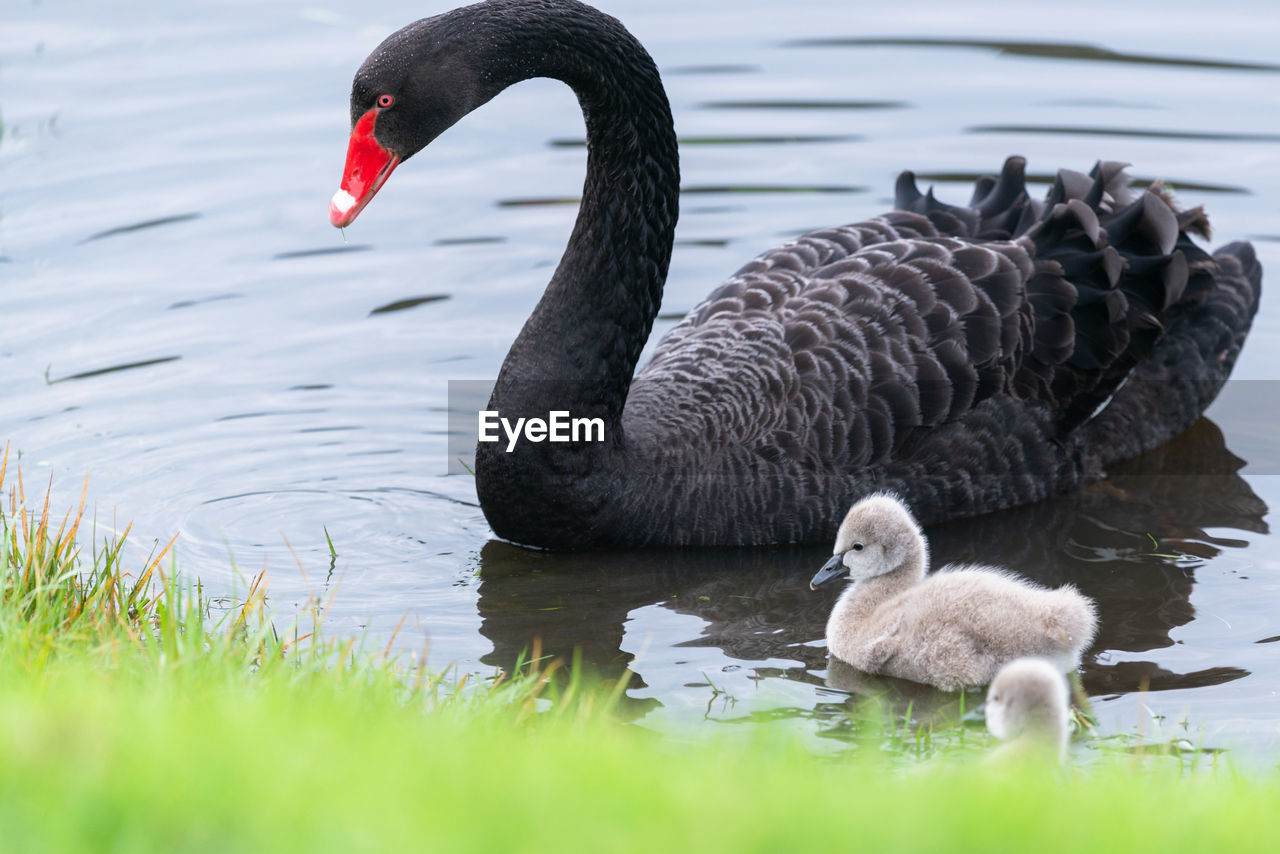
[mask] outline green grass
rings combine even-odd
[[[80,512],[54,519],[46,503],[29,512],[18,479],[11,478],[0,523],[0,851],[664,851],[916,850],[923,851],[1253,851],[1280,834],[1280,778],[1248,779],[1218,761],[1190,771],[1168,755],[1115,752],[1085,768],[1017,767],[981,762],[981,744],[934,751],[929,761],[903,762],[898,750],[923,736],[857,722],[869,736],[836,758],[814,756],[796,739],[765,727],[744,738],[663,738],[613,718],[618,686],[582,684],[575,671],[537,660],[511,681],[432,673],[349,639],[325,640],[299,628],[278,633],[264,614],[264,579],[252,581],[241,606],[215,622],[196,589],[178,580],[162,549],[130,571],[118,540],[79,553]],[[954,732],[928,736],[943,746]],[[310,613],[322,627],[323,602]]]
[[[1257,784],[1225,774],[1186,779],[1169,766],[1113,765],[1059,777],[1044,768],[1006,773],[945,762],[900,773],[875,763],[820,761],[786,738],[762,736],[748,745],[703,741],[674,746],[600,720],[555,720],[515,727],[500,714],[464,715],[446,705],[430,713],[407,707],[386,687],[347,684],[341,678],[226,684],[189,672],[148,683],[100,678],[88,666],[42,684],[24,683],[0,697],[0,824],[6,849],[245,851],[548,850],[658,851],[667,849],[733,851],[843,850],[1024,851],[1252,851],[1280,830],[1274,783]]]

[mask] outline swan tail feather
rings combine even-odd
[[[908,170],[903,172],[898,176],[895,187],[895,208],[901,210],[910,210],[922,196],[917,186],[914,173]]]
[[[931,187],[926,193],[921,194],[915,183],[915,174],[909,171],[900,174],[895,187],[895,210],[924,215],[940,235],[971,237],[981,230],[981,213],[977,208],[969,206],[957,206],[938,201]]]
[[[1150,358],[1173,324],[1216,290],[1215,263],[1189,236],[1207,234],[1210,226],[1202,208],[1181,211],[1161,181],[1137,194],[1123,163],[1100,160],[1087,176],[1066,169],[1059,172],[1046,198],[1043,212],[1033,223],[1021,222],[1014,234],[1032,250],[1036,272],[1026,284],[1036,326],[1030,352],[1013,379],[1013,387],[1024,396],[1034,396],[1046,401],[1054,412],[1060,438],[1102,413],[1138,366]]]
[[[1190,427],[1220,392],[1235,364],[1259,305],[1262,269],[1251,244],[1240,242],[1223,246],[1210,257],[1201,252],[1188,262],[1188,281],[1182,298],[1170,309],[1166,332],[1146,361],[1139,365],[1105,410],[1085,426],[1085,440],[1105,466],[1151,450]]]

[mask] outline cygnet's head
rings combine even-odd
[[[876,494],[861,500],[849,510],[838,531],[832,557],[811,580],[811,589],[847,574],[854,581],[888,573],[899,567],[911,557],[925,551],[927,547],[920,528],[908,509],[897,497],[890,494]]]
[[[1018,658],[1003,666],[990,684],[986,705],[986,721],[988,729],[1001,740],[1011,740],[1024,735],[1043,741],[1045,746],[1064,751],[1066,745],[1069,690],[1067,681],[1061,670],[1048,660],[1041,658]]]

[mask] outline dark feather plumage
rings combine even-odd
[[[1231,244],[1210,257],[1188,235],[1209,233],[1203,210],[1178,211],[1162,185],[1135,194],[1122,163],[1099,162],[1088,175],[1063,170],[1041,202],[1026,193],[1023,158],[1009,157],[998,177],[979,179],[969,206],[953,206],[919,190],[910,172],[897,179],[895,211],[865,222],[813,232],[756,258],[716,289],[659,343],[649,364],[632,376],[659,305],[674,233],[678,179],[676,144],[666,99],[653,61],[617,21],[572,0],[493,0],[413,24],[388,39],[357,74],[351,113],[366,109],[357,99],[380,91],[401,92],[400,108],[414,91],[460,102],[424,106],[422,146],[451,122],[517,80],[546,75],[571,84],[584,108],[588,134],[588,174],[580,216],[560,267],[505,361],[490,407],[514,418],[559,410],[606,419],[604,444],[522,444],[513,452],[482,443],[476,457],[480,503],[497,534],[519,542],[561,549],[611,545],[736,545],[829,540],[848,506],[870,491],[893,490],[925,524],[1012,506],[1078,488],[1108,463],[1151,449],[1191,425],[1228,376],[1257,308],[1261,271],[1248,244]],[[448,87],[435,78],[448,67]]]

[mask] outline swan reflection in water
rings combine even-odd
[[[1070,583],[1097,602],[1101,627],[1082,664],[1083,687],[1090,696],[1218,685],[1248,675],[1245,668],[1225,665],[1176,674],[1147,661],[1107,662],[1106,651],[1137,653],[1173,645],[1170,631],[1195,619],[1190,597],[1197,569],[1226,550],[1246,547],[1249,533],[1266,534],[1266,505],[1237,472],[1246,463],[1226,449],[1222,433],[1214,423],[1202,418],[1186,433],[1154,452],[1109,469],[1108,478],[1075,495],[926,529],[935,564],[978,561],[1016,567],[1024,577],[1049,587]],[[631,652],[623,649],[625,625],[634,610],[656,605],[706,621],[698,637],[656,637],[644,666],[678,667],[679,654],[666,654],[660,666],[653,650],[662,647],[715,647],[732,659],[761,664],[756,675],[791,679],[857,693],[873,693],[920,708],[944,704],[955,695],[928,696],[933,690],[897,680],[869,677],[828,659],[822,640],[828,615],[841,590],[809,590],[812,571],[829,556],[829,547],[805,546],[747,549],[650,550],[570,553],[537,552],[491,540],[480,553],[479,609],[482,633],[495,647],[482,661],[508,671],[538,638],[543,654],[570,659],[577,648],[588,674],[609,681],[629,674],[633,689],[646,686]],[[1240,538],[1207,533],[1206,529],[1235,529]],[[776,667],[778,659],[797,661],[795,667]],[[629,707],[638,715],[648,706]]]

